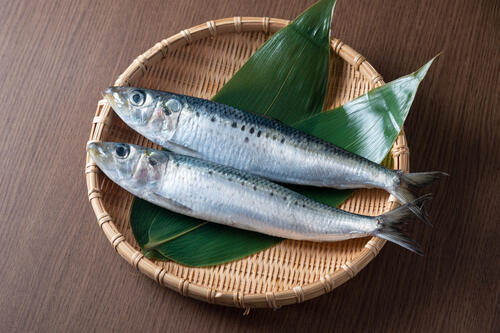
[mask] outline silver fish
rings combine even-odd
[[[90,142],[87,149],[93,159],[104,173],[113,181],[131,193],[152,203],[178,213],[234,227],[292,239],[316,241],[336,241],[372,235],[386,239],[417,253],[422,253],[417,245],[402,232],[401,228],[403,219],[408,215],[409,206],[405,205],[380,216],[364,216],[348,212],[322,204],[267,180],[230,167],[219,165],[211,162],[169,152],[150,149],[130,144],[107,142]],[[413,204],[420,204],[429,197],[422,197]]]
[[[400,171],[389,169],[340,148],[328,142],[300,131],[277,121],[211,101],[183,95],[147,89],[128,87],[110,87],[105,92],[106,97],[117,114],[132,128],[150,140],[174,152],[207,160],[239,169],[277,182],[308,185],[341,189],[368,188],[378,188],[385,189],[405,205],[417,198],[407,187],[426,185],[444,174],[439,172],[412,173],[404,174]],[[429,223],[425,214],[419,207],[413,206],[412,211],[423,220]]]

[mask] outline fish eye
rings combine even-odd
[[[129,99],[132,104],[136,106],[140,106],[143,105],[146,99],[146,97],[143,91],[138,90],[134,90],[131,94],[129,98]]]
[[[115,152],[117,156],[118,157],[122,159],[126,158],[129,154],[130,153],[130,149],[128,145],[120,144],[115,148]]]

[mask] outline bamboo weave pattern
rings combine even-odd
[[[129,216],[133,196],[120,188],[104,176],[87,154],[86,174],[89,200],[96,214],[98,223],[117,252],[134,267],[159,283],[187,296],[212,303],[243,308],[260,307],[278,308],[284,305],[305,301],[331,291],[354,276],[379,253],[386,241],[376,238],[365,238],[333,243],[321,243],[287,240],[267,250],[234,262],[207,268],[190,268],[171,262],[154,262],[143,256],[133,237],[129,222]],[[276,31],[286,25],[289,21],[272,18],[237,17],[212,21],[183,31],[158,43],[136,59],[116,81],[114,85],[134,85],[208,98],[212,97],[262,44]],[[341,105],[377,86],[384,84],[381,75],[376,72],[366,59],[340,40],[332,39],[331,47],[335,54],[332,60],[325,104],[328,109]],[[151,147],[156,146],[130,129],[114,114],[107,103],[103,100],[98,103],[97,111],[92,123],[90,140],[123,141]],[[378,190],[360,190],[341,205],[342,209],[368,215],[378,215],[392,208],[394,202],[385,191]],[[409,172],[409,152],[403,131],[398,138],[392,150],[394,167]]]

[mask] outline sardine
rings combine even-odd
[[[240,170],[191,157],[129,144],[108,142],[92,142],[88,144],[87,150],[100,169],[113,181],[131,193],[152,203],[178,213],[217,223],[285,238],[314,241],[336,241],[372,235],[388,240],[417,253],[422,253],[417,244],[402,232],[403,221],[410,211],[409,205],[404,205],[379,216],[364,216],[348,212],[319,203],[291,190],[260,177],[246,173]],[[430,197],[426,196],[413,201],[412,205],[420,205]]]
[[[412,186],[420,186],[430,183],[445,173],[439,172],[407,173],[386,168],[367,159],[349,152],[323,140],[288,126],[281,122],[208,100],[161,91],[129,87],[110,87],[105,92],[105,96],[115,111],[125,123],[150,140],[174,152],[211,161],[238,169],[279,182],[341,189],[374,188],[383,188],[404,204],[414,201],[416,196],[408,189]],[[427,215],[417,207],[412,207],[412,211],[428,224]]]

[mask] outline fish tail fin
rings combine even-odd
[[[409,210],[428,225],[432,225],[429,220],[426,212],[423,203],[419,205],[413,203],[416,199],[416,195],[410,190],[406,187],[400,186],[394,186],[388,190],[398,201],[405,205],[407,205]],[[431,198],[431,194],[429,194],[429,199]]]
[[[411,207],[417,207],[432,197],[429,195],[425,195],[410,202],[377,217],[378,224],[374,234],[376,236],[392,242],[420,255],[424,255],[418,244],[408,236],[404,229],[408,218],[413,212]]]
[[[424,186],[429,184],[444,176],[449,176],[447,173],[439,171],[433,171],[432,172],[428,172],[406,173],[401,173],[400,179],[407,184],[418,187]]]
[[[443,176],[447,176],[448,174],[443,172],[436,171],[432,172],[406,173],[398,172],[397,177],[398,181],[396,185],[392,186],[387,190],[403,204],[410,204],[409,209],[418,217],[427,224],[432,225],[428,219],[425,209],[424,202],[419,204],[415,204],[416,195],[412,192],[412,188],[419,187],[429,184]]]

